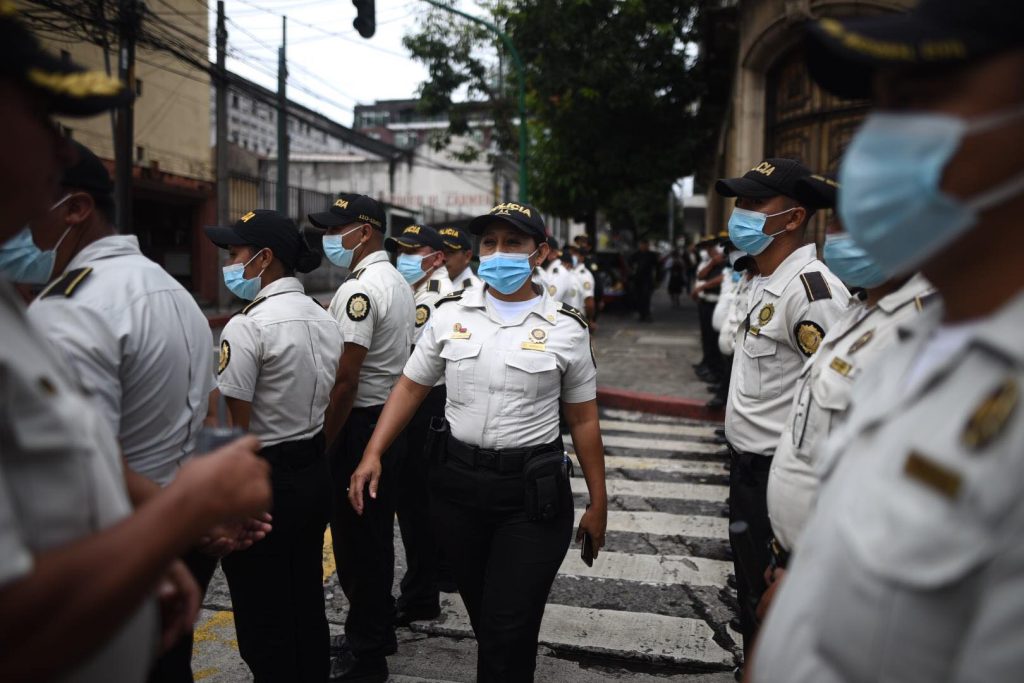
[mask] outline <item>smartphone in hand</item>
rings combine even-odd
[[[581,551],[581,558],[588,567],[592,567],[594,559],[594,547],[592,538],[589,533],[584,532],[583,535]]]

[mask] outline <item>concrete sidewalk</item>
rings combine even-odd
[[[705,410],[704,405],[711,397],[706,384],[697,377],[691,366],[701,360],[700,332],[696,304],[684,294],[680,309],[672,308],[667,292],[663,287],[655,292],[652,302],[653,323],[640,323],[635,314],[622,308],[604,311],[599,318],[597,331],[593,338],[598,367],[599,403],[606,407],[620,408],[702,419],[721,419],[721,412]]]

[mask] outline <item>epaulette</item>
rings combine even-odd
[[[832,298],[832,293],[824,277],[820,271],[810,271],[799,275],[805,290],[807,297],[810,302]]]
[[[939,295],[937,291],[932,291],[915,298],[914,302],[918,311],[921,311],[932,302],[937,299]]]
[[[319,308],[324,309],[328,308],[322,304],[319,300],[312,296],[308,296]]]
[[[47,298],[57,296],[71,297],[74,292],[81,284],[94,270],[90,267],[86,267],[66,272],[59,278],[46,287],[40,294],[40,298]]]
[[[470,278],[466,278],[463,282],[463,290],[472,286],[472,281]]]
[[[355,279],[359,279],[361,275],[365,268],[361,268],[351,272],[345,280],[345,282]]]
[[[588,324],[582,312],[571,306],[562,302],[559,309],[559,312],[564,313],[578,322],[584,329],[588,329]]]
[[[457,301],[461,299],[463,295],[463,290],[458,290],[440,298],[435,302],[434,307],[439,308],[442,304],[453,301]]]
[[[427,290],[429,292],[435,292],[435,293],[440,291],[440,281],[431,279],[428,283]]]
[[[240,314],[244,315],[266,300],[267,298],[265,295],[264,297],[260,297],[254,300],[241,309]]]

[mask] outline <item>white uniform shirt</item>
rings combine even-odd
[[[718,340],[720,351],[727,356],[733,356],[745,320],[753,278],[744,273],[740,273],[740,280],[736,282],[731,290],[731,296],[727,313],[723,321]]]
[[[442,288],[442,294],[447,294],[453,291],[464,290],[469,288],[482,286],[482,282],[468,265],[464,271],[452,279],[448,279],[447,272],[442,270],[446,279],[448,285],[447,289]]]
[[[408,359],[413,341],[414,323],[416,314],[413,294],[410,286],[389,261],[386,251],[381,250],[366,257],[337,291],[329,307],[331,314],[340,322],[344,343],[353,343],[368,349],[361,371],[354,407],[370,407],[384,404]]]
[[[759,638],[754,665],[754,681],[809,683],[896,681],[903,683],[946,681],[1017,681],[1024,667],[1021,628],[1024,618],[1024,421],[1021,388],[1024,383],[1024,351],[1019,338],[1024,325],[1024,295],[1020,294],[973,329],[964,351],[932,367],[915,387],[907,387],[906,376],[942,322],[943,306],[931,305],[913,321],[914,327],[854,387],[848,417],[831,436],[819,459],[820,497]]]
[[[196,436],[207,413],[208,397],[215,384],[212,355],[213,339],[209,324],[193,298],[167,271],[141,254],[135,235],[114,235],[91,243],[72,259],[64,277],[42,292],[29,308],[29,318],[65,356],[99,410],[118,437],[127,463],[138,473],[165,486],[195,449]]]
[[[768,511],[775,537],[788,550],[793,550],[811,512],[818,485],[814,469],[816,455],[849,406],[851,392],[856,380],[881,360],[896,341],[899,326],[912,325],[932,287],[922,276],[917,275],[898,290],[884,297],[866,315],[861,304],[849,308],[844,318],[831,329],[815,355],[807,361],[798,381],[792,408],[773,460],[767,488]]]
[[[538,284],[546,290],[548,287],[549,281],[549,277],[548,273],[545,269],[538,266],[534,270],[531,278],[533,283]]]
[[[95,403],[82,394],[71,371],[57,352],[52,351],[44,336],[30,325],[15,291],[5,282],[0,281],[0,327],[3,331],[3,342],[0,346],[0,387],[4,388],[0,409],[0,586],[5,586],[32,573],[37,553],[58,548],[116,524],[131,513],[115,435],[95,407]],[[148,600],[116,630],[111,638],[61,680],[97,682],[145,680],[158,646],[159,624],[155,601]]]
[[[511,449],[551,443],[559,437],[559,401],[578,404],[596,398],[596,368],[590,346],[589,332],[580,315],[563,312],[561,304],[545,292],[534,306],[514,320],[503,322],[486,299],[486,288],[472,288],[455,300],[442,299],[434,311],[432,323],[424,332],[403,373],[413,381],[430,387],[443,375],[447,386],[446,414],[455,439],[486,449]]]
[[[737,451],[770,456],[774,453],[792,403],[796,380],[807,358],[812,355],[827,332],[843,315],[850,303],[850,295],[843,283],[817,258],[815,246],[811,243],[796,250],[768,277],[758,276],[753,283],[745,315],[741,342],[737,343],[730,384],[725,423],[726,438]]]
[[[264,447],[286,442],[310,439],[321,431],[343,348],[342,335],[338,323],[317,303],[305,294],[302,284],[295,277],[284,277],[265,286],[251,304],[230,319],[221,334],[218,384],[224,396],[251,402],[250,432],[260,439]]]
[[[580,261],[573,271],[579,281],[582,291],[582,300],[595,297],[595,278],[593,274],[583,261]]]
[[[720,294],[715,304],[712,316],[712,327],[714,331],[720,332],[731,309],[735,294],[737,283],[733,278],[733,271],[731,267],[727,266],[722,271],[722,281],[720,287]]]
[[[581,294],[578,279],[559,261],[555,261],[546,269],[546,284],[548,294],[556,300],[567,304],[579,310],[581,302]]]

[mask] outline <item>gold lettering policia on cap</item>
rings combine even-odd
[[[255,211],[250,211],[240,218],[240,222],[246,223],[254,217],[256,216]]]
[[[333,206],[343,209],[347,209],[350,203],[346,200],[338,198],[334,203]]]
[[[775,167],[766,161],[762,161],[759,165],[751,169],[751,171],[757,172],[767,176],[770,176],[775,171]]]
[[[490,213],[496,215],[510,215],[509,211],[515,211],[522,214],[527,217],[532,217],[530,209],[521,205],[514,203],[503,203],[493,207]]]

